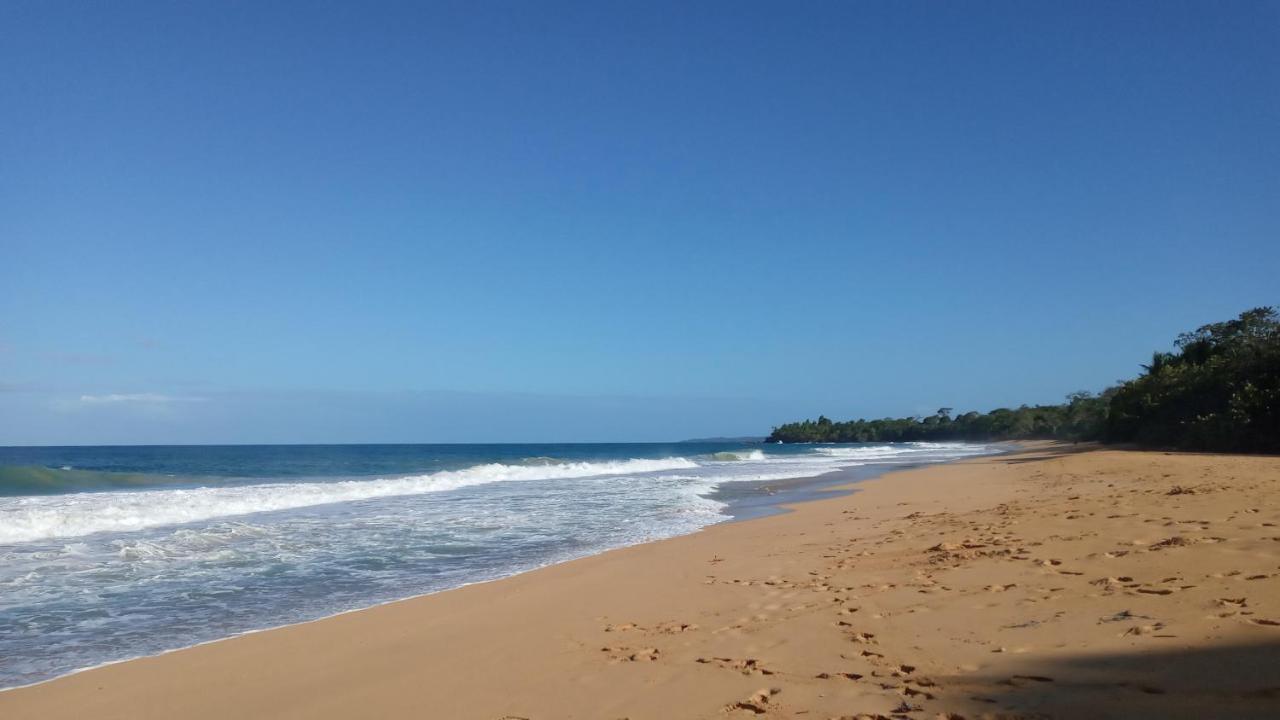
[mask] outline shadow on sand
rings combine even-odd
[[[1093,442],[1082,442],[1076,443],[1065,441],[1053,441],[1053,442],[1038,446],[1028,450],[1017,450],[1008,455],[997,455],[992,458],[992,462],[1013,465],[1041,462],[1070,455],[1094,451],[1132,449],[1127,446],[1108,446]]]
[[[1030,661],[1013,676],[967,675],[936,679],[945,687],[967,691],[972,704],[961,717],[1046,718],[1280,718],[1280,631],[1276,639],[1244,644],[1125,653],[1100,654],[1055,661]]]

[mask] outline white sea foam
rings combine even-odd
[[[756,461],[765,460],[766,457],[762,450],[756,449],[750,450],[729,451],[717,452],[711,455],[711,458],[718,461]]]
[[[127,532],[168,525],[345,502],[446,491],[490,483],[632,474],[696,468],[698,464],[681,456],[662,459],[636,459],[601,462],[577,462],[543,465],[484,464],[458,470],[398,478],[328,482],[282,483],[240,486],[22,497],[0,499],[0,544],[83,536],[106,531]]]
[[[814,453],[833,458],[863,460],[889,460],[917,456],[940,456],[951,458],[981,454],[991,452],[987,447],[980,445],[920,442],[892,445],[885,445],[862,447],[819,447],[814,449]]]
[[[886,446],[858,447],[822,447],[813,449],[816,454],[839,458],[875,458],[892,457],[913,452],[913,450],[905,447]]]

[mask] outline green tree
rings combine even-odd
[[[984,413],[970,411],[956,416],[953,409],[945,406],[929,417],[834,422],[825,416],[775,427],[769,439],[787,442],[897,442],[923,440],[990,440],[1031,438],[1090,439],[1189,449],[1256,452],[1280,452],[1280,318],[1273,307],[1259,307],[1241,313],[1237,318],[1204,326],[1176,337],[1174,352],[1156,351],[1140,376],[1096,395],[1084,391],[1068,394],[1065,404],[1000,408]]]

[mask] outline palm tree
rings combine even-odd
[[[1152,359],[1149,365],[1145,364],[1140,366],[1146,371],[1147,375],[1154,376],[1159,374],[1161,370],[1170,365],[1175,358],[1174,354],[1165,352],[1155,351],[1152,355]]]

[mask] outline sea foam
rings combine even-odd
[[[458,470],[395,478],[328,482],[280,483],[225,487],[208,487],[9,498],[0,499],[0,544],[82,536],[105,531],[125,532],[198,521],[329,504],[446,491],[497,482],[558,479],[648,473],[699,467],[695,462],[681,456],[662,459],[634,459],[598,462],[573,462],[545,465],[482,464]]]
[[[766,460],[765,454],[760,449],[751,449],[753,450],[731,451],[714,452],[711,456],[712,460],[732,462],[758,460]]]

